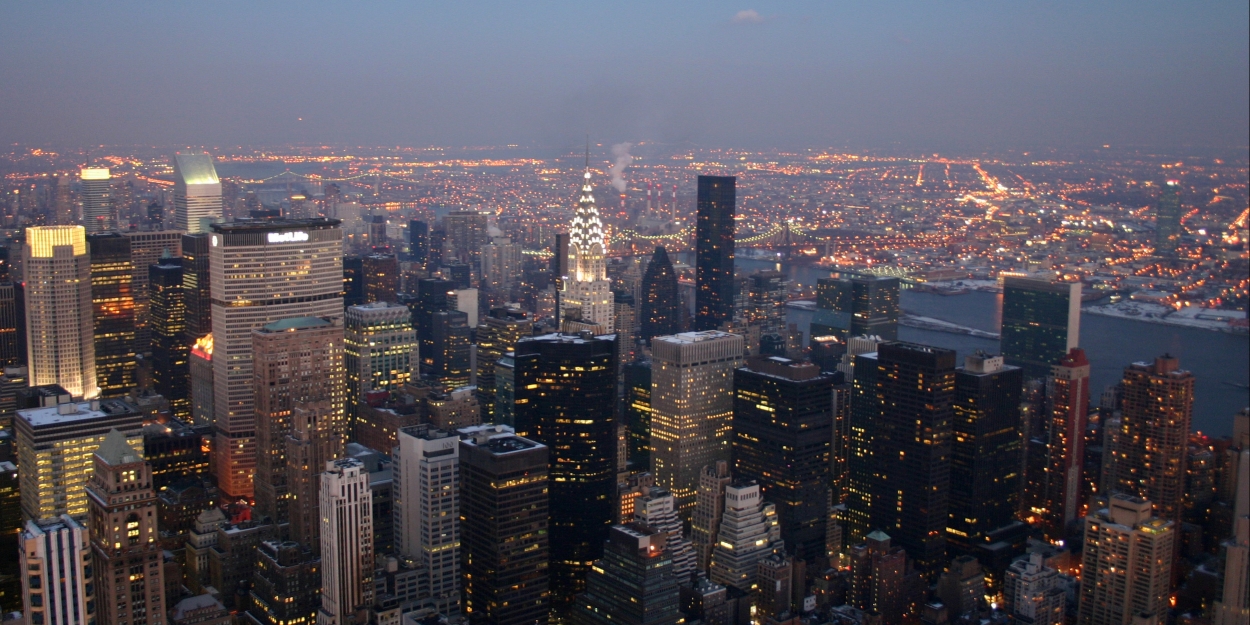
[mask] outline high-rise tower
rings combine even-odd
[[[734,246],[736,199],[736,178],[731,176],[702,176],[698,177],[697,197],[696,250],[696,307],[695,330],[714,330],[732,319],[735,290],[734,271]]]
[[[455,434],[439,430],[429,424],[401,428],[398,433],[399,445],[394,449],[393,488],[395,495],[394,521],[397,551],[424,571],[428,599],[441,614],[454,614],[460,612],[460,478],[459,439]]]
[[[46,624],[97,623],[95,592],[97,577],[91,573],[98,568],[92,565],[89,531],[67,513],[54,517],[28,521],[20,537],[20,550],[24,614],[30,623],[41,622]]]
[[[1151,502],[1136,497],[1112,495],[1108,507],[1086,516],[1077,624],[1083,625],[1121,625],[1127,623],[1165,623],[1169,602],[1170,583],[1177,530],[1174,522],[1152,515]]]
[[[174,194],[175,214],[175,228],[191,235],[207,231],[202,220],[219,221],[223,218],[222,186],[214,167],[212,157],[207,153],[179,153],[174,156],[175,184]]]
[[[1001,338],[1002,352],[1007,364],[1023,368],[1026,378],[1044,378],[1051,372],[1049,368],[1079,344],[1081,284],[1077,282],[1059,282],[1029,277],[1007,277],[1003,284]]]
[[[326,463],[325,472],[321,474],[320,506],[322,574],[321,607],[317,616],[317,625],[347,625],[354,622],[356,608],[373,604],[373,526],[370,475],[361,461],[354,458],[344,458]]]
[[[148,267],[149,307],[149,327],[151,332],[152,372],[153,388],[169,401],[172,414],[180,420],[191,421],[189,370],[190,343],[185,340],[186,310],[183,285],[184,276],[181,258],[165,258]]]
[[[1050,429],[1047,440],[1048,458],[1046,474],[1048,482],[1043,523],[1047,537],[1054,539],[1062,539],[1067,525],[1078,517],[1084,499],[1082,475],[1084,469],[1085,435],[1088,419],[1090,363],[1081,348],[1074,348],[1053,367],[1051,376],[1048,380],[1047,401]]]
[[[580,309],[582,321],[601,325],[608,334],[614,331],[613,306],[613,296],[605,272],[606,242],[603,227],[593,195],[590,172],[588,167],[583,176],[584,181],[569,235],[568,260],[569,274],[564,282],[561,295],[559,317],[564,320],[568,309]]]
[[[98,396],[92,308],[91,267],[84,227],[80,226],[29,227],[26,231],[27,244],[24,248],[24,260],[27,338],[31,386],[59,384],[74,396],[91,399]]]
[[[102,397],[119,397],[129,392],[136,385],[136,323],[130,239],[115,232],[101,232],[87,236],[91,270],[92,313],[97,385]]]
[[[1175,180],[1167,180],[1163,186],[1156,208],[1155,253],[1159,255],[1169,255],[1174,254],[1182,232],[1181,219],[1183,215],[1179,191],[1180,183]]]
[[[852,337],[865,336],[876,336],[886,340],[898,340],[899,292],[900,284],[897,278],[877,276],[846,276],[837,278],[819,278],[817,288],[817,312],[812,319],[812,336],[834,335],[845,341]]]
[[[395,391],[413,379],[418,366],[418,342],[410,311],[403,305],[387,302],[374,302],[369,304],[347,307],[345,315],[346,338],[347,402],[354,420],[365,393],[376,390]]]
[[[117,215],[112,192],[112,179],[110,170],[106,168],[85,167],[81,170],[83,223],[87,232],[92,233],[113,231],[117,229]]]
[[[648,342],[654,337],[676,334],[681,330],[680,298],[678,290],[678,279],[664,246],[657,246],[642,280],[639,314],[639,338]]]

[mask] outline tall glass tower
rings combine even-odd
[[[721,324],[732,320],[735,290],[734,273],[734,219],[736,208],[736,177],[699,176],[697,185],[696,262],[696,306],[695,331],[720,329]]]
[[[1156,211],[1155,252],[1159,255],[1169,255],[1174,254],[1182,231],[1181,226],[1182,209],[1179,193],[1179,181],[1169,180],[1164,185],[1158,201]]]
[[[642,279],[642,300],[640,304],[639,326],[640,330],[639,337],[649,342],[653,337],[671,335],[680,332],[680,298],[676,273],[664,247],[658,245]]]
[[[852,276],[848,277],[818,279],[817,292],[817,311],[812,322],[811,336],[836,336],[844,341],[850,337],[870,335],[880,337],[885,340],[897,340],[898,335],[899,303],[899,292],[900,284],[898,278],[867,276]]]
[[[1007,364],[1023,368],[1026,378],[1045,378],[1050,372],[1050,368],[1079,344],[1081,284],[1077,282],[1068,283],[1028,277],[1009,277],[1004,280],[1001,335],[1002,354]]]

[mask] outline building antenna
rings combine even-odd
[[[589,166],[589,136],[587,132],[586,139],[585,164],[585,168],[588,172]]]

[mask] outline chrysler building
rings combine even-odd
[[[596,206],[590,181],[591,173],[587,167],[581,194],[570,230],[568,253],[568,266],[570,274],[565,278],[561,302],[560,318],[564,319],[568,310],[576,308],[581,310],[582,321],[601,325],[606,333],[614,333],[613,304],[614,300],[609,281],[605,274],[605,261],[606,245],[602,223]]]

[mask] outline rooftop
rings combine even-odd
[[[341,221],[337,219],[322,218],[300,219],[281,219],[241,220],[231,222],[211,224],[212,231],[225,234],[234,233],[276,231],[297,228],[328,228],[340,226]]]
[[[270,332],[280,332],[329,326],[334,324],[325,318],[305,316],[307,317],[293,317],[279,320],[266,325],[261,328],[261,331]]]
[[[174,160],[175,175],[179,177],[187,185],[219,184],[220,180],[215,169],[211,155],[204,153],[180,153],[175,155]]]
[[[17,411],[18,418],[25,421],[35,428],[58,425],[62,425],[102,418],[132,414],[137,414],[132,407],[119,400],[107,400],[99,402],[97,409],[92,407],[94,402],[80,402],[47,407],[25,409]],[[73,410],[73,412],[61,413],[64,411]]]
[[[143,460],[128,443],[125,435],[115,428],[107,434],[95,453],[110,466],[115,466],[139,462]]]
[[[713,340],[737,335],[717,330],[707,330],[709,331],[692,332],[688,332],[667,336],[656,337],[651,340],[656,341],[661,341],[669,343],[694,343]]]

